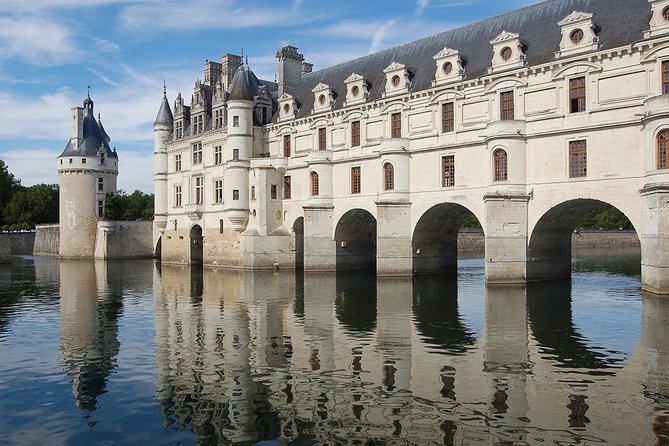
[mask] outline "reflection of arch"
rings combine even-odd
[[[377,223],[375,217],[370,213],[363,209],[352,209],[345,213],[340,219],[335,230],[336,252],[336,266],[337,270],[345,270],[376,269],[376,241]]]
[[[494,181],[506,181],[508,178],[508,160],[506,151],[500,148],[499,148],[494,151],[493,156],[493,163]]]
[[[377,308],[376,303],[376,277],[368,272],[359,272],[354,273],[348,272],[345,274],[337,274],[336,279],[336,288],[335,311],[336,317],[345,328],[352,332],[358,332],[371,333],[376,327]]]
[[[190,230],[189,236],[190,240],[190,264],[202,264],[203,260],[203,234],[202,227],[196,224]]]
[[[540,346],[543,356],[549,357],[557,362],[557,366],[573,369],[602,369],[615,368],[617,364],[623,361],[618,354],[607,355],[605,350],[598,346],[594,346],[577,331],[572,319],[571,280],[561,280],[551,282],[550,286],[533,284],[527,286],[527,298],[528,318],[533,337]],[[613,372],[605,373],[613,375]]]
[[[428,277],[415,277],[413,284],[413,301],[412,310],[417,330],[421,335],[423,341],[450,355],[464,354],[476,342],[476,338],[471,330],[464,325],[459,315],[458,304],[457,279],[442,276],[432,276]]]
[[[304,217],[300,217],[295,220],[292,228],[294,236],[295,244],[295,268],[299,270],[303,269],[304,265]]]
[[[412,239],[413,267],[414,274],[457,273],[457,243],[459,231],[463,223],[472,213],[462,205],[453,203],[443,203],[432,207],[421,216],[414,230]]]
[[[574,199],[559,204],[550,209],[541,217],[532,230],[529,239],[527,255],[527,280],[531,281],[567,278],[571,277],[571,257],[572,233],[576,226],[589,212],[599,209],[608,203],[593,199]]]

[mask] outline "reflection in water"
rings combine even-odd
[[[621,366],[622,359],[616,355],[609,355],[604,349],[592,347],[578,331],[574,325],[572,318],[572,292],[570,280],[561,280],[548,283],[530,284],[527,288],[528,316],[533,335],[541,347],[543,358],[558,361],[558,367],[574,369],[583,369],[585,373],[599,375],[603,374],[614,375],[612,368],[617,368]]]
[[[106,386],[109,376],[116,367],[115,358],[119,351],[118,332],[118,322],[122,314],[123,306],[122,295],[116,285],[107,281],[107,263],[101,262],[62,261],[59,263],[60,277],[61,331],[60,337],[61,353],[65,367],[72,378],[73,393],[78,406],[89,413],[96,409],[98,397],[106,392]],[[119,276],[112,274],[118,284]]]
[[[457,280],[447,276],[420,276],[413,279],[413,313],[416,325],[418,330],[424,338],[425,342],[446,354],[453,355],[464,354],[476,341],[474,334],[465,326],[460,317],[458,309],[458,287]]]
[[[431,277],[413,279],[383,279],[368,275],[257,273],[173,266],[154,269],[153,263],[111,262],[60,262],[60,361],[54,368],[67,379],[67,408],[52,407],[63,432],[78,432],[80,436],[63,436],[59,444],[93,444],[97,442],[222,445],[235,444],[669,444],[669,301],[645,297],[642,304],[633,290],[624,306],[644,315],[639,344],[620,355],[610,355],[602,347],[618,343],[619,327],[577,326],[573,319],[585,305],[580,289],[563,282],[524,288],[487,288],[482,296],[483,267],[472,266],[456,281]],[[11,412],[0,397],[0,407],[13,418],[0,419],[0,431],[9,432],[19,423],[35,428],[27,410]],[[129,372],[147,371],[144,394],[121,377],[129,361],[136,356],[145,360]],[[21,346],[13,324],[24,316],[16,311],[0,342],[0,356]],[[4,376],[16,377],[20,367],[0,362],[0,396],[7,385]],[[81,410],[73,420],[71,389],[77,405],[96,418],[90,425],[81,421]],[[575,283],[606,276],[599,271],[577,275]],[[609,306],[601,305],[597,312],[619,323]],[[7,306],[33,311],[16,298]],[[30,439],[13,436],[11,443],[30,444]],[[45,408],[48,400],[33,403]]]

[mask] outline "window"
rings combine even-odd
[[[500,54],[503,60],[506,61],[510,59],[513,53],[512,49],[509,47],[505,47],[501,50]]]
[[[508,178],[507,153],[502,149],[496,149],[493,155],[494,165],[494,181],[506,181]]]
[[[239,116],[233,116],[233,127],[239,127]]]
[[[454,131],[454,102],[449,102],[442,105],[442,132],[446,133]]]
[[[216,109],[218,110],[214,110],[214,129],[219,129],[223,127],[223,109]]]
[[[351,146],[354,147],[360,146],[360,121],[353,121],[351,124],[351,133],[352,137],[351,142]]]
[[[391,137],[394,138],[400,138],[402,133],[401,126],[401,113],[393,113],[391,116]]]
[[[669,61],[666,61],[662,62],[662,90],[663,94],[669,94]]]
[[[669,144],[669,128],[661,131],[658,135],[658,139],[657,144],[658,148],[657,163],[657,169],[665,169],[669,168],[669,165],[667,161],[668,148]]]
[[[508,91],[500,93],[500,120],[514,120],[514,91]]]
[[[580,140],[578,141],[573,141],[569,142],[569,163],[570,177],[573,178],[587,176],[587,148],[585,140]]]
[[[175,207],[181,207],[182,205],[182,186],[178,185],[180,186],[175,186],[174,191],[175,189]]]
[[[394,75],[391,80],[392,84],[394,87],[398,87],[400,83],[400,78],[398,75]]]
[[[277,186],[276,184],[272,184],[270,187],[270,199],[274,199],[273,200],[277,199]]]
[[[220,219],[222,220],[219,220],[219,233],[221,233],[221,235],[224,231],[224,220]]]
[[[105,164],[105,154],[106,153],[102,152],[100,154],[100,164],[103,165]]]
[[[351,168],[351,194],[357,194],[361,193],[361,170],[360,166],[356,166]]]
[[[318,196],[319,194],[319,177],[317,172],[313,171],[312,171],[310,175],[311,179],[311,195],[314,196]]]
[[[583,39],[584,38],[584,34],[582,30],[580,29],[574,29],[570,34],[570,41],[575,45],[579,44]]]
[[[219,165],[222,164],[222,146],[215,146],[214,149],[214,163],[215,165]]]
[[[98,178],[98,191],[104,191],[104,179],[102,178]]]
[[[86,164],[87,163],[87,159],[86,158],[82,158],[81,160],[82,164]]]
[[[570,113],[582,112],[586,110],[585,77],[578,77],[580,78],[571,79],[569,82],[570,106]]]
[[[233,149],[233,159],[234,161],[238,161],[239,159],[239,149]]]
[[[71,158],[69,158],[69,164],[72,164],[73,163],[73,159]]]
[[[104,202],[101,200],[99,200],[98,203],[98,218],[100,219],[104,218]]]
[[[203,204],[204,200],[204,177],[200,176],[196,177],[195,178],[195,203],[198,204]]]
[[[201,164],[202,162],[202,145],[201,143],[197,143],[192,145],[192,160],[193,164]]]
[[[203,116],[201,113],[200,115],[193,117],[192,120],[193,134],[198,134],[202,133],[204,129],[203,122]]]
[[[175,157],[175,171],[178,172],[182,170],[182,161],[181,163],[182,158],[181,154],[176,154]]]
[[[394,168],[392,164],[388,162],[384,164],[384,190],[394,190]]]
[[[454,155],[447,156],[442,156],[442,187],[450,187],[455,186],[455,166]]]
[[[215,203],[223,203],[223,180],[216,180],[214,181]]]
[[[290,135],[284,135],[283,138],[283,156],[286,157],[290,157],[291,151],[291,139]]]
[[[318,146],[319,150],[325,150],[326,148],[326,127],[322,127],[318,129]]]
[[[239,200],[239,190],[233,190],[233,200]]]
[[[183,136],[183,122],[181,121],[177,121],[175,125],[175,139],[181,139]]]
[[[291,199],[291,176],[284,176],[284,199]]]
[[[256,188],[255,186],[251,186],[251,200],[255,201],[256,199]]]

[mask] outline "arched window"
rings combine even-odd
[[[388,162],[384,164],[384,190],[394,190],[394,168],[392,164]]]
[[[669,129],[664,129],[658,134],[657,141],[657,169],[665,169],[669,168],[668,160],[669,136]]]
[[[319,194],[319,176],[317,172],[313,171],[312,171],[310,175],[311,175],[311,195],[314,196],[318,196]]]
[[[494,163],[494,181],[505,181],[508,179],[507,172],[507,153],[502,149],[496,149],[493,155]]]

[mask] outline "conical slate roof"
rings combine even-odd
[[[165,92],[163,98],[159,111],[156,118],[154,122],[154,126],[159,125],[163,125],[167,126],[171,129],[173,125],[173,115]]]
[[[241,100],[252,101],[256,95],[260,83],[258,79],[250,69],[247,64],[243,64],[236,71],[229,88],[229,94],[228,101]]]
[[[75,138],[70,139],[60,157],[67,156],[73,156],[92,157],[97,156],[98,151],[101,147],[105,149],[107,157],[118,158],[116,152],[111,150],[108,142],[112,141],[95,117],[93,109],[93,102],[88,95],[84,102],[83,129],[83,140],[78,146],[76,145],[77,139]]]
[[[102,124],[100,116],[100,113],[98,113],[98,118],[97,123],[99,127],[104,138],[105,138],[107,142],[108,144],[111,140],[111,139],[106,132]]]

